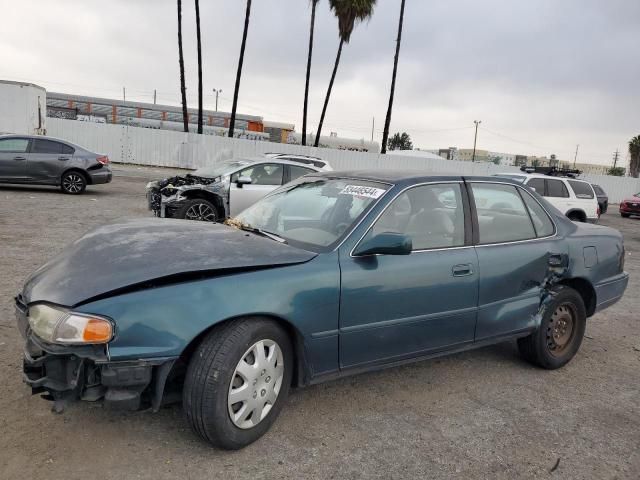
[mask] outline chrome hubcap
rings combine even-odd
[[[242,429],[252,428],[262,421],[268,414],[275,404],[282,385],[284,370],[283,354],[278,344],[272,340],[260,340],[250,347],[245,353],[237,365],[231,380],[228,395],[228,410],[230,418],[234,425]]]
[[[216,213],[208,204],[195,204],[190,206],[185,215],[185,218],[190,220],[203,221],[214,222],[218,219]]]
[[[575,313],[572,306],[564,304],[556,308],[551,317],[547,331],[547,343],[550,353],[555,356],[563,354],[571,344],[575,333]]]
[[[70,174],[65,177],[63,181],[63,186],[66,191],[73,193],[77,193],[81,191],[84,183],[83,179],[77,174]]]

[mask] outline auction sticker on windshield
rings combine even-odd
[[[348,195],[377,199],[385,192],[385,190],[373,187],[366,186],[352,185],[347,185],[339,194]]]

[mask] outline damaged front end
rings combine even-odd
[[[23,381],[30,386],[33,394],[43,394],[42,398],[55,402],[52,410],[60,414],[69,402],[80,400],[95,402],[100,401],[107,407],[124,410],[135,410],[149,406],[157,411],[163,403],[171,401],[172,396],[165,393],[165,384],[177,358],[158,358],[116,362],[110,361],[107,344],[63,345],[46,342],[37,336],[30,327],[28,308],[19,295],[16,299],[16,315],[19,329],[25,340],[23,367]]]
[[[222,176],[214,178],[201,177],[195,175],[187,174],[183,176],[176,176],[153,182],[147,183],[147,198],[149,210],[153,212],[156,217],[169,218],[179,217],[178,213],[182,208],[187,200],[194,198],[201,198],[210,199],[220,210],[224,210],[226,216],[228,201],[229,184],[230,180],[229,176]]]

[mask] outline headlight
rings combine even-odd
[[[50,343],[73,344],[101,344],[109,342],[113,336],[113,326],[110,320],[97,316],[77,313],[41,304],[29,307],[29,323],[32,330],[38,337]]]

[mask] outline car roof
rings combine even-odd
[[[230,161],[236,161],[247,162],[247,165],[255,163],[276,163],[286,165],[297,166],[311,169],[317,171],[321,171],[321,167],[318,167],[312,164],[302,163],[298,161],[293,160],[289,160],[281,158],[265,157],[246,157],[244,158],[238,158],[230,159]]]
[[[436,173],[419,170],[351,170],[333,171],[329,172],[323,171],[313,175],[316,176],[332,178],[348,178],[390,184],[408,184],[434,182],[459,181],[483,181],[496,182],[497,178],[490,176],[463,176],[458,174]],[[520,183],[511,179],[501,177],[498,181],[515,185],[520,185]]]
[[[54,141],[66,144],[78,149],[89,151],[85,148],[71,142],[67,140],[55,137],[41,135],[15,134],[0,134],[0,139],[11,138],[16,138],[37,139],[41,139]]]
[[[584,180],[577,178],[565,176],[553,175],[547,175],[539,173],[534,173],[502,172],[491,175],[494,177],[496,176],[500,177],[507,176],[517,176],[522,177],[527,179],[532,178],[541,178],[554,179],[575,181],[579,181],[585,183],[590,183]]]

